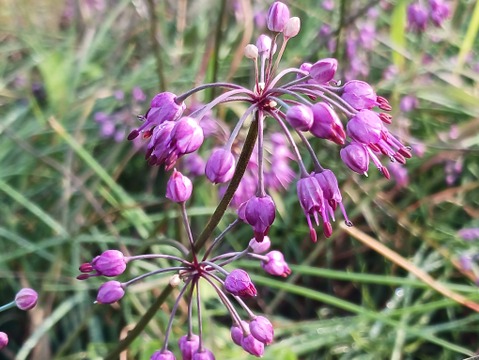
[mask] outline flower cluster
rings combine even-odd
[[[427,7],[418,1],[410,4],[407,9],[408,30],[415,32],[422,32],[426,30],[429,20],[435,27],[441,27],[443,23],[450,15],[450,9],[448,4],[443,0],[429,0]]]
[[[230,83],[205,84],[178,95],[168,92],[159,93],[153,99],[147,112],[139,118],[144,122],[128,135],[129,141],[141,137],[148,140],[146,155],[148,163],[173,171],[167,184],[166,197],[180,206],[180,212],[189,242],[182,257],[165,254],[147,254],[127,256],[116,250],[109,250],[80,267],[80,280],[98,276],[115,277],[121,275],[132,261],[166,259],[176,265],[155,270],[124,282],[110,280],[100,286],[96,303],[110,304],[121,299],[130,285],[153,275],[173,273],[169,285],[181,289],[172,309],[163,348],[153,354],[152,359],[174,359],[173,353],[168,350],[168,339],[180,299],[185,298],[188,304],[188,333],[179,340],[180,351],[184,359],[214,359],[213,354],[205,348],[202,333],[201,305],[199,281],[203,281],[213,288],[232,317],[231,337],[234,343],[253,355],[262,356],[265,346],[273,341],[273,326],[266,317],[255,315],[241,298],[257,296],[257,291],[247,272],[241,269],[227,270],[226,266],[241,258],[247,257],[258,260],[266,273],[286,278],[291,271],[280,251],[270,249],[269,231],[276,217],[276,206],[268,191],[288,186],[296,177],[288,162],[296,161],[299,171],[296,187],[299,202],[304,212],[312,241],[317,242],[316,226],[321,222],[324,236],[331,237],[336,209],[340,209],[347,225],[352,225],[347,215],[336,175],[320,163],[313,147],[315,141],[323,139],[338,147],[336,154],[348,168],[361,175],[366,175],[371,162],[386,178],[390,177],[387,167],[382,164],[381,157],[385,156],[391,161],[404,164],[411,155],[410,150],[388,131],[387,126],[392,120],[389,102],[364,81],[352,80],[343,84],[335,79],[338,63],[333,57],[280,70],[280,62],[288,42],[300,32],[300,18],[290,16],[290,9],[283,3],[275,1],[269,9],[266,22],[269,33],[260,35],[255,43],[245,46],[244,55],[253,63],[254,83],[252,89]],[[206,241],[214,231],[208,227],[196,238],[191,231],[186,206],[193,190],[192,181],[182,173],[179,160],[197,153],[207,136],[212,135],[204,119],[216,106],[234,102],[246,103],[245,111],[230,131],[222,131],[227,135],[224,141],[212,150],[204,166],[204,173],[210,182],[219,186],[224,195],[222,205],[234,204],[237,218],[205,248]],[[231,230],[242,222],[251,227],[254,236],[243,251],[214,254]],[[187,99],[197,92],[214,87],[225,90],[208,104],[186,104]],[[193,333],[192,309],[196,306],[198,333]],[[305,152],[312,158],[312,169],[308,170],[303,158]],[[240,306],[247,319],[236,309],[232,299]],[[249,128],[246,138],[240,133],[243,128]]]
[[[0,312],[7,310],[11,308],[16,307],[21,310],[26,311],[33,309],[36,305],[38,300],[38,295],[36,291],[30,288],[22,288],[16,295],[13,301],[0,307]],[[0,331],[0,349],[5,348],[8,344],[8,335],[4,332]]]

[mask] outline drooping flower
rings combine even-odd
[[[182,174],[178,171],[175,168],[167,184],[166,197],[175,202],[180,203],[187,201],[191,196],[193,187],[190,179]]]
[[[234,156],[229,150],[221,149],[215,149],[210,156],[206,164],[205,171],[205,175],[213,184],[228,182],[233,176],[235,169],[235,161]]]
[[[260,242],[262,241],[264,237],[268,232],[270,227],[274,221],[275,217],[276,208],[272,198],[268,195],[261,197],[255,196],[250,199],[246,204],[244,209],[245,221],[253,227],[255,239]]]
[[[255,338],[259,341],[266,345],[268,345],[272,343],[274,336],[274,329],[271,323],[266,317],[262,316],[257,316],[250,322],[249,327],[251,334]]]
[[[262,261],[261,264],[262,267],[268,274],[276,276],[286,277],[292,273],[288,265],[285,261],[283,254],[280,251],[274,250],[266,254],[265,256],[267,260]]]
[[[195,334],[187,334],[189,335],[184,335],[179,339],[178,343],[182,357],[183,360],[192,360],[193,356],[197,351],[199,347],[199,336]]]
[[[1,332],[0,330],[0,350],[4,348],[8,345],[8,340],[9,342],[8,336],[5,332]]]
[[[249,276],[247,272],[241,269],[235,269],[229,273],[224,282],[225,289],[232,294],[243,297],[252,297],[257,295],[257,291]]]
[[[123,286],[120,282],[112,280],[104,283],[100,287],[97,295],[96,302],[100,304],[110,304],[118,301],[124,296],[125,292]]]

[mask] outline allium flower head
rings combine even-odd
[[[178,171],[175,168],[167,184],[166,197],[175,202],[180,203],[187,201],[191,196],[193,187],[190,179],[182,174]]]
[[[232,294],[243,297],[252,297],[257,295],[257,291],[249,276],[247,272],[241,269],[236,269],[231,271],[229,275],[225,278],[224,285],[226,290]]]
[[[269,9],[267,20],[267,26],[270,31],[277,32],[282,32],[284,29],[290,17],[290,12],[288,6],[281,2],[275,1]]]
[[[286,277],[292,273],[288,265],[285,261],[283,254],[279,251],[273,250],[265,255],[267,260],[262,261],[261,266],[268,274],[276,276]]]
[[[110,304],[118,301],[124,296],[125,292],[123,286],[120,282],[112,280],[104,283],[100,287],[97,295],[96,302],[100,304]]]
[[[23,288],[16,294],[15,299],[15,303],[18,309],[26,311],[29,310],[35,307],[37,303],[38,299],[38,295],[36,291],[30,288]]]

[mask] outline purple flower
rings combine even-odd
[[[255,356],[260,357],[264,354],[264,344],[258,340],[250,334],[248,335],[243,337],[242,340],[241,345],[244,350],[251,354]]]
[[[257,295],[257,291],[249,276],[247,272],[241,269],[235,269],[229,273],[225,279],[224,284],[225,289],[232,294],[243,297],[252,297]]]
[[[266,345],[272,343],[274,336],[274,331],[273,326],[269,320],[265,317],[261,316],[258,316],[252,320],[249,325],[250,331],[254,338]]]
[[[264,256],[268,259],[261,262],[262,267],[268,274],[276,276],[286,277],[292,273],[287,263],[285,262],[283,254],[279,251],[273,250]]]
[[[128,140],[134,140],[144,129],[149,130],[154,127],[159,125],[165,121],[175,121],[180,117],[186,107],[184,103],[178,104],[176,102],[176,95],[169,92],[164,92],[156,95],[152,100],[150,104],[150,108],[144,116],[144,123],[139,128],[132,131],[128,136]]]
[[[356,142],[352,142],[340,150],[340,156],[343,162],[352,170],[362,175],[367,175],[368,168],[369,164],[369,155],[367,150],[365,146]]]
[[[8,345],[8,336],[5,332],[1,332],[0,330],[0,350],[4,348]]]
[[[187,154],[196,151],[200,147],[203,142],[204,138],[203,130],[196,120],[190,117],[183,117],[177,121],[170,134],[170,142],[169,147],[180,155]]]
[[[36,291],[30,288],[22,288],[16,295],[14,300],[17,307],[18,308],[25,311],[29,310],[35,307],[37,303],[38,297],[38,295]]]
[[[311,218],[312,216],[317,225],[319,222],[318,214],[323,218],[323,231],[326,237],[331,236],[332,232],[331,225],[327,218],[327,215],[325,210],[324,197],[322,190],[318,182],[314,176],[309,176],[299,180],[297,183],[297,193],[300,204],[306,216],[306,217],[310,231],[310,237],[313,242],[317,242],[317,235],[312,223]]]
[[[214,184],[227,182],[233,177],[235,170],[235,162],[234,155],[229,151],[221,148],[213,150],[206,164],[205,170],[205,174],[208,179]]]
[[[367,109],[363,109],[350,119],[347,124],[347,134],[353,139],[360,143],[367,145],[371,143],[374,144],[378,143],[380,140],[382,135],[383,125],[377,113]]]
[[[260,242],[256,241],[256,239],[252,238],[249,243],[249,247],[251,248],[254,253],[259,254],[263,253],[269,250],[271,243],[270,239],[268,236],[264,236],[263,240]]]
[[[291,17],[287,22],[283,30],[283,35],[285,39],[288,39],[294,37],[299,33],[301,26],[301,22],[299,18],[297,17]]]
[[[401,111],[405,112],[409,112],[417,108],[418,106],[418,98],[412,95],[407,95],[401,98],[399,108],[400,106]]]
[[[124,296],[125,292],[123,286],[120,282],[116,281],[108,281],[101,285],[98,291],[96,302],[100,304],[110,304],[118,301]]]
[[[240,326],[236,323],[231,327],[230,331],[231,337],[233,341],[236,345],[241,346],[242,340],[244,336],[244,333],[242,327]],[[243,327],[243,329],[244,327],[248,333],[249,331],[249,324],[245,321],[241,321]]]
[[[187,177],[183,175],[178,171],[175,168],[167,184],[166,197],[175,202],[180,203],[187,201],[191,196],[193,187],[191,180]]]
[[[428,17],[428,13],[426,8],[419,3],[411,3],[407,8],[407,13],[408,29],[411,31],[420,32],[425,30],[427,25]]]
[[[189,334],[191,335],[185,335],[180,338],[178,342],[178,343],[182,357],[183,360],[192,360],[193,356],[194,353],[198,350],[199,346],[199,336],[194,334]]]
[[[336,59],[332,58],[327,58],[320,60],[313,64],[310,69],[309,72],[311,76],[316,83],[322,84],[326,84],[333,79],[337,69],[338,64]]]
[[[479,240],[479,228],[464,228],[458,231],[458,236],[462,238],[463,240],[468,241]]]
[[[255,196],[250,199],[246,204],[244,209],[245,219],[247,223],[253,227],[255,239],[260,242],[262,241],[264,237],[268,232],[270,227],[274,221],[276,208],[272,198],[268,195],[261,197]]]
[[[209,350],[207,349],[203,349],[194,353],[192,360],[215,360],[214,354]]]
[[[176,358],[172,352],[168,350],[159,350],[152,354],[152,355],[150,358],[150,360],[176,360]]]
[[[269,57],[270,55],[271,48],[272,44],[272,42],[271,38],[266,35],[263,34],[258,37],[256,44],[259,54],[260,55],[265,57]],[[276,49],[276,44],[273,49],[273,54],[275,53]]]
[[[286,119],[291,126],[296,129],[302,131],[308,131],[311,127],[313,123],[313,113],[311,107],[301,104],[292,106],[288,109],[286,115]]]
[[[363,81],[355,80],[351,80],[346,83],[343,88],[343,92],[341,96],[344,100],[357,110],[370,109],[375,106],[378,105],[377,100],[377,96],[372,87],[367,83]]]
[[[448,4],[442,0],[429,0],[429,5],[431,9],[430,16],[432,22],[435,26],[440,27],[445,20],[449,17],[450,13],[450,9]]]
[[[117,250],[107,250],[100,255],[94,258],[91,263],[92,269],[96,271],[98,275],[104,275],[102,276],[112,277],[120,275],[124,272],[126,268],[127,260],[123,254],[123,253]]]
[[[267,20],[267,26],[270,31],[277,32],[282,32],[284,29],[290,17],[289,8],[283,3],[276,1],[271,6],[268,13]]]
[[[408,172],[407,168],[402,165],[402,164],[395,162],[391,162],[388,166],[389,171],[392,176],[394,179],[398,188],[406,188],[409,184],[409,179]]]
[[[324,102],[320,102],[312,105],[313,117],[313,123],[310,129],[310,131],[314,136],[332,141],[339,145],[343,145],[345,141],[346,135],[342,124],[339,118],[336,113],[329,104]]]

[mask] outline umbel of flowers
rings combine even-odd
[[[269,33],[260,35],[255,44],[246,45],[244,55],[253,63],[254,83],[251,89],[231,83],[215,83],[202,85],[179,95],[168,92],[159,93],[152,100],[149,110],[139,118],[144,122],[131,132],[128,139],[133,140],[140,136],[148,140],[146,156],[148,163],[173,171],[167,184],[166,197],[179,204],[180,212],[189,242],[189,253],[182,257],[163,254],[147,254],[127,256],[116,250],[109,250],[79,267],[82,273],[78,278],[83,280],[93,276],[115,277],[123,273],[127,265],[133,261],[169,260],[174,266],[158,269],[124,282],[110,280],[101,285],[97,297],[97,303],[110,304],[121,299],[130,285],[147,277],[171,272],[170,287],[179,287],[179,293],[172,309],[163,347],[152,355],[152,359],[175,359],[168,347],[172,324],[180,299],[185,298],[188,304],[188,332],[177,342],[183,359],[214,359],[213,353],[204,346],[202,329],[200,281],[207,283],[214,289],[231,316],[232,321],[231,336],[234,343],[253,355],[262,356],[265,346],[273,342],[273,324],[265,317],[257,315],[246,305],[242,298],[257,296],[257,291],[247,272],[241,269],[228,270],[235,260],[246,257],[258,260],[265,271],[272,275],[285,277],[291,272],[280,251],[270,250],[269,229],[274,224],[276,210],[274,202],[268,191],[273,182],[265,181],[265,168],[270,161],[266,149],[266,139],[274,137],[266,129],[278,128],[289,145],[281,160],[291,157],[298,163],[299,172],[296,187],[299,202],[305,214],[311,240],[317,242],[316,226],[322,223],[322,232],[327,237],[331,236],[336,209],[339,208],[347,225],[352,226],[342,202],[342,197],[335,174],[320,163],[310,142],[320,138],[338,145],[339,156],[346,167],[359,174],[367,175],[370,162],[388,179],[389,174],[380,157],[403,164],[412,153],[386,128],[393,118],[386,112],[392,110],[387,100],[377,94],[367,82],[352,80],[342,85],[335,77],[338,64],[334,58],[322,59],[314,63],[303,63],[300,67],[280,69],[280,62],[288,42],[300,32],[300,18],[290,16],[289,8],[281,2],[274,2],[270,8],[267,19]],[[204,168],[205,177],[214,184],[228,184],[221,202],[203,232],[197,237],[193,236],[188,219],[186,204],[192,193],[193,188],[191,180],[176,168],[178,160],[185,155],[194,153],[201,147],[208,132],[202,121],[216,105],[243,101],[247,106],[245,112],[232,127],[227,140],[212,150]],[[251,226],[254,236],[243,251],[215,254],[231,230],[241,222]],[[222,232],[213,239],[212,233],[225,211],[226,206],[235,198],[244,200],[236,203],[237,218]],[[225,90],[209,103],[188,108],[186,101],[194,93],[213,87]],[[293,179],[291,167],[283,166],[288,172],[288,176],[275,178],[286,187]],[[300,151],[300,145],[312,160],[312,169],[307,170]],[[245,139],[241,138],[240,131],[248,127],[248,134]],[[238,143],[244,144],[238,155]],[[193,307],[197,318],[193,320]],[[274,141],[281,142],[275,134]]]
[[[33,309],[36,305],[38,300],[38,295],[36,291],[30,288],[22,288],[16,295],[14,299],[10,302],[0,307],[0,312],[16,307],[21,310],[26,311]],[[4,332],[0,331],[0,349],[5,348],[8,344],[8,335]]]

